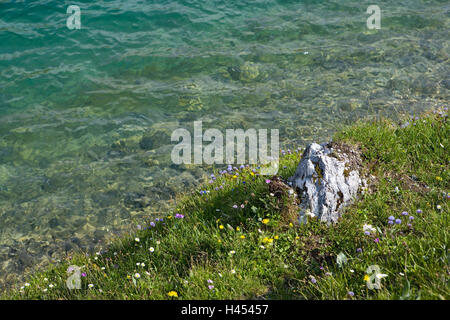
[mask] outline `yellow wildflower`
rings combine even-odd
[[[262,222],[263,224],[267,224],[269,221],[269,219],[265,218],[267,219],[263,219]]]
[[[238,227],[236,227],[236,231],[240,231],[240,228]]]
[[[275,240],[278,240],[279,238],[278,234],[277,236],[276,234],[274,237]]]
[[[245,239],[245,235],[241,235],[240,237],[241,239]]]
[[[169,293],[168,291],[168,296],[171,297],[178,297],[178,295],[176,291],[170,291]]]
[[[219,225],[219,229],[222,229],[220,230],[224,229],[224,226],[223,225]]]
[[[364,276],[364,281],[365,281],[369,280],[369,276],[367,275]]]

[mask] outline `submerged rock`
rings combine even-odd
[[[144,133],[139,143],[140,148],[144,150],[151,150],[156,149],[162,146],[171,144],[171,136],[174,130],[179,128],[178,122],[162,122],[164,123],[159,123],[152,126],[151,129]]]
[[[170,143],[170,135],[166,132],[162,130],[157,131],[149,133],[148,135],[144,135],[140,141],[139,144],[141,148],[141,149],[146,150],[156,149],[165,143],[166,144]]]
[[[298,193],[300,201],[300,209],[299,218],[300,222],[304,221],[308,215],[316,217],[326,223],[337,222],[345,207],[352,202],[357,195],[360,186],[367,184],[362,178],[361,173],[362,164],[358,150],[352,147],[342,144],[329,143],[320,145],[316,143],[312,143],[305,150],[294,176],[289,179],[293,187]]]
[[[233,80],[239,80],[245,82],[249,82],[253,81],[259,77],[260,73],[259,68],[256,64],[247,61],[241,66],[236,66],[228,67],[228,69],[227,70],[230,76]]]
[[[29,267],[33,265],[33,258],[24,250],[17,255],[17,261],[19,265],[20,268],[24,268]]]

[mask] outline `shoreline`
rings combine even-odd
[[[443,140],[443,132],[435,132],[437,123],[448,133],[449,128],[447,110],[442,109],[443,115],[429,113],[405,126],[398,126],[386,120],[378,122],[360,122],[337,133],[335,137],[340,141],[356,143],[366,148],[364,156],[377,162],[366,163],[379,180],[375,194],[363,196],[357,203],[349,208],[337,226],[328,229],[313,220],[304,226],[297,226],[292,208],[279,199],[270,196],[263,178],[249,168],[240,169],[232,174],[217,175],[213,184],[205,184],[199,193],[182,195],[177,209],[166,216],[136,227],[136,233],[120,236],[111,245],[110,250],[89,256],[78,253],[60,264],[32,274],[30,280],[20,288],[3,293],[2,299],[50,299],[54,298],[73,299],[167,299],[173,290],[180,299],[232,299],[242,296],[247,298],[266,297],[277,299],[284,297],[331,298],[346,299],[399,298],[400,294],[396,288],[392,294],[385,287],[381,290],[364,294],[364,281],[343,280],[340,267],[336,265],[336,258],[342,251],[349,261],[369,260],[365,246],[373,251],[372,258],[379,262],[386,258],[387,251],[401,250],[403,254],[416,254],[398,246],[401,241],[417,245],[414,238],[423,233],[420,215],[426,210],[433,213],[443,226],[441,233],[448,229],[448,215],[440,215],[439,211],[448,214],[448,200],[441,201],[439,210],[417,200],[437,201],[434,189],[448,193],[448,167],[429,181],[427,169],[419,166],[418,180],[433,189],[433,194],[405,178],[393,179],[393,171],[403,172],[407,159],[399,159],[399,153],[412,147],[391,139],[404,131],[414,139],[421,139],[415,134],[421,132]],[[80,265],[85,276],[81,278],[82,289],[71,291],[64,287],[68,264]],[[283,179],[292,176],[302,154],[296,152],[288,152],[281,160],[283,168],[280,173]],[[387,218],[390,213],[389,206],[396,206],[397,188],[402,196],[397,202],[408,209],[398,208],[397,216],[403,229],[393,232]],[[449,298],[448,293],[438,283],[432,282],[424,297],[430,299]],[[300,279],[283,293],[272,273]],[[449,138],[445,138],[443,158],[424,152],[424,156],[434,165],[445,166]],[[358,212],[370,217],[366,224],[377,226],[377,235],[366,236],[363,232],[357,232],[363,222]],[[403,287],[405,277],[392,270],[384,270],[390,277],[387,282],[392,286],[391,280]],[[327,277],[331,277],[339,283],[337,296],[330,296],[330,288],[325,284]],[[351,280],[355,274],[364,278],[364,267],[356,265],[345,272]],[[408,278],[411,298],[424,285]],[[291,252],[309,266],[299,267],[285,252]],[[412,221],[406,221],[399,210],[405,210]],[[390,267],[398,268],[396,260],[392,258]],[[274,265],[264,267],[264,261],[271,261]],[[422,140],[416,148],[426,148]],[[382,204],[382,198],[389,198],[388,203]],[[415,160],[417,149],[410,156]],[[378,210],[376,215],[367,208]],[[392,244],[388,235],[395,236]],[[250,266],[248,271],[238,267]],[[373,140],[378,141],[379,145],[373,145]],[[423,245],[431,239],[425,238]],[[357,293],[350,297],[348,292]],[[238,194],[234,189],[242,189]],[[281,261],[289,261],[283,266]],[[345,243],[336,245],[336,241]],[[438,268],[440,273],[446,270]]]

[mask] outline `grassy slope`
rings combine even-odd
[[[363,194],[361,200],[347,210],[339,224],[328,227],[314,220],[302,226],[290,224],[286,210],[279,209],[291,200],[287,195],[280,201],[270,194],[264,177],[252,174],[250,169],[239,170],[231,174],[219,175],[213,184],[206,183],[201,190],[182,197],[176,210],[153,227],[145,228],[115,241],[108,251],[92,256],[77,254],[72,259],[30,278],[29,285],[3,295],[4,299],[167,299],[169,291],[175,291],[179,299],[228,299],[251,298],[284,299],[448,299],[449,254],[448,249],[449,219],[448,211],[449,171],[449,125],[447,115],[430,114],[410,123],[407,128],[400,128],[389,122],[361,122],[337,134],[335,139],[360,145],[372,175],[377,177],[376,192]],[[382,289],[369,291],[364,280],[368,266],[377,264],[387,277],[381,279]],[[82,290],[67,290],[65,283],[68,265],[82,266]],[[302,154],[296,152],[282,157],[280,175],[284,178],[292,176]],[[364,235],[363,224],[370,224],[378,229],[375,235]],[[335,258],[342,252],[348,260],[339,266]],[[402,220],[401,224],[387,224],[390,215]],[[408,176],[412,176],[420,182],[414,184]],[[404,211],[415,218],[400,215]],[[185,218],[175,218],[176,213],[182,214]]]

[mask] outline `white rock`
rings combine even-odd
[[[347,162],[345,153],[340,153],[339,150],[332,150],[328,144],[323,144],[311,143],[305,150],[294,176],[289,179],[293,186],[298,192],[301,202],[300,206],[299,221],[304,222],[306,214],[313,215],[325,223],[337,222],[343,211],[344,207],[348,205],[356,197],[359,187],[363,182],[357,169],[350,169],[349,160]],[[335,158],[336,153],[341,160]],[[357,155],[352,154],[353,157]]]

